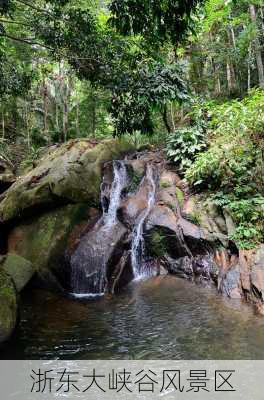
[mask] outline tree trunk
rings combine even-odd
[[[255,5],[251,4],[250,3],[249,9],[252,22],[255,24],[257,33],[256,37],[254,41],[255,42],[254,44],[256,59],[259,81],[259,86],[264,89],[264,70],[262,58],[261,49],[261,45],[259,40],[258,35],[257,18]]]
[[[174,133],[176,129],[175,122],[175,118],[173,110],[173,105],[171,101],[170,105],[171,121],[172,126],[173,130]]]
[[[163,108],[162,116],[164,124],[168,132],[168,133],[172,133],[172,130],[168,120],[167,111],[167,105],[165,104]]]
[[[234,49],[236,49],[236,42],[234,30],[232,26],[229,27],[230,31],[230,35]]]
[[[95,90],[93,90],[91,94],[91,108],[92,130],[92,137],[95,137],[96,135],[96,125],[97,121],[96,110],[96,103]]]
[[[213,58],[211,56],[211,60],[212,68],[214,72],[214,78],[215,94],[216,96],[220,96],[221,94],[221,83],[218,70],[219,68],[215,63]]]
[[[5,137],[5,118],[4,111],[2,111],[2,139],[6,138]]]
[[[263,8],[261,5],[259,9],[260,10],[261,22],[262,33],[263,31],[264,33],[264,17]]]
[[[69,112],[68,101],[69,88],[67,82],[65,82],[65,88],[63,102],[63,141],[65,142],[67,141],[68,129]]]
[[[48,135],[47,134],[48,128],[47,118],[48,120],[48,90],[47,85],[45,81],[43,81],[43,107],[44,111],[43,118],[44,132],[44,136]]]
[[[231,93],[235,91],[237,86],[236,83],[235,73],[233,64],[229,61],[228,60],[226,65],[227,75],[227,79],[228,89],[229,93]]]
[[[76,132],[79,137],[80,132],[79,119],[79,101],[76,105]]]
[[[251,54],[252,48],[251,50],[251,45],[250,43],[248,50],[248,64],[247,62],[248,66],[248,86],[247,84],[248,88],[248,92],[250,91],[251,87]]]
[[[229,93],[232,93],[236,91],[237,87],[236,74],[234,65],[232,61],[232,57],[231,54],[228,54],[227,64],[226,65],[227,75],[227,79],[228,89]],[[233,49],[235,50],[236,49],[236,45],[234,32],[232,27],[229,26],[227,29],[227,36],[229,52]]]

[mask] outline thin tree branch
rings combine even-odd
[[[22,22],[11,20],[0,19],[0,23],[9,23],[23,26],[28,27],[31,25],[27,24],[26,24]]]
[[[12,35],[4,34],[0,34],[0,37],[4,37],[9,39],[15,41],[30,45],[37,45],[46,48],[50,50],[55,50],[55,49],[41,43],[33,41],[30,39],[26,39],[10,36]]]
[[[43,13],[45,13],[51,16],[53,15],[49,12],[49,11],[33,5],[32,4],[27,2],[28,1],[20,0],[15,0],[15,1],[28,7],[33,9],[38,12]]]

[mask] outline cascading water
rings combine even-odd
[[[80,297],[88,297],[101,296],[104,294],[106,285],[106,272],[107,262],[111,255],[113,238],[118,238],[121,234],[121,230],[117,218],[117,211],[119,207],[123,190],[127,183],[127,175],[125,163],[122,161],[113,161],[114,176],[111,188],[109,205],[108,210],[102,203],[103,212],[103,216],[97,223],[92,230],[88,232],[71,258],[72,274],[72,288],[75,296]],[[103,192],[105,188],[103,182],[101,190]],[[101,192],[101,202],[103,197]]]
[[[110,197],[110,202],[108,210],[104,213],[103,222],[106,228],[106,229],[110,227],[115,224],[116,224],[117,220],[117,211],[120,205],[120,201],[122,192],[127,182],[127,174],[126,167],[123,161],[113,161],[114,174],[114,178],[111,190]]]
[[[131,255],[131,260],[134,276],[136,280],[142,277],[149,276],[150,272],[148,268],[145,268],[144,264],[145,240],[144,242],[143,232],[144,224],[149,214],[155,203],[156,187],[156,182],[155,182],[153,166],[150,164],[148,164],[146,170],[146,175],[142,183],[147,180],[149,186],[147,203],[147,207],[143,210],[139,216],[136,224],[134,228],[132,236]]]

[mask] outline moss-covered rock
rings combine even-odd
[[[13,229],[9,235],[8,246],[9,253],[14,253],[28,260],[32,263],[34,269],[43,280],[58,287],[63,286],[67,278],[67,274],[64,268],[65,253],[70,237],[76,229],[81,230],[88,224],[89,220],[97,215],[97,210],[90,209],[87,204],[68,205],[51,211],[34,218],[28,219]]]
[[[228,247],[228,231],[225,219],[219,212],[216,206],[207,198],[203,196],[199,195],[195,195],[190,197],[184,205],[183,210],[183,216],[200,227],[204,234],[204,239],[210,242],[221,243],[224,247]]]
[[[37,208],[47,208],[58,204],[87,202],[91,205],[96,205],[98,203],[102,173],[102,167],[105,162],[115,159],[123,158],[124,154],[133,149],[132,145],[124,141],[114,140],[105,141],[97,144],[85,139],[81,140],[73,140],[62,145],[62,146],[54,148],[40,160],[36,168],[18,179],[14,185],[7,191],[4,198],[0,204],[0,221],[5,222],[12,219],[30,214]]]
[[[10,276],[4,271],[0,268],[0,343],[8,339],[12,333],[16,325],[17,313],[17,299],[16,290],[13,282]]]
[[[2,266],[3,270],[9,274],[12,278],[18,292],[20,292],[27,284],[30,280],[34,274],[34,269],[32,263],[24,258],[19,256],[15,254],[8,254],[4,259]]]

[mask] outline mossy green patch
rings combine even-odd
[[[5,258],[2,266],[3,270],[7,272],[12,278],[18,292],[20,292],[26,285],[30,280],[34,274],[34,270],[31,262],[15,254],[8,254]]]
[[[165,189],[170,187],[171,185],[171,184],[165,181],[161,181],[160,184],[160,188]]]
[[[54,273],[56,275],[65,273],[62,270],[65,258],[65,252],[67,248],[69,238],[74,228],[79,225],[87,224],[90,218],[90,209],[88,204],[82,203],[83,204],[69,205],[58,208],[34,218],[29,219],[19,225],[10,233],[9,240],[9,251],[18,255],[31,262],[34,269],[40,276],[44,277]]]
[[[176,196],[181,207],[183,206],[185,197],[183,192],[180,188],[176,187]]]
[[[6,272],[0,269],[0,342],[4,341],[4,340],[8,339],[15,327],[17,314],[17,297],[15,288],[11,278]]]
[[[166,236],[162,230],[162,229],[155,228],[151,233],[149,240],[148,239],[149,244],[148,248],[151,256],[156,257],[161,257],[167,254],[167,241]]]

